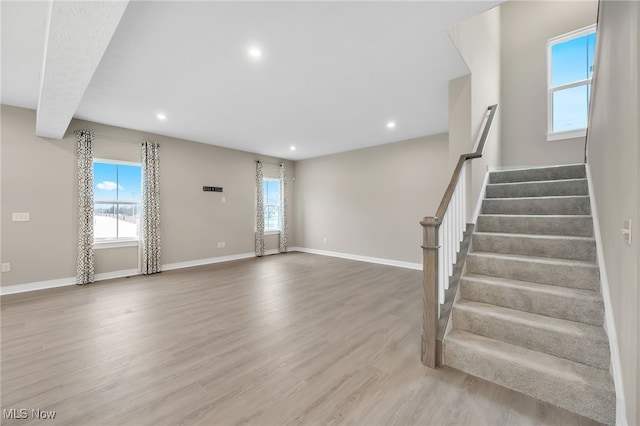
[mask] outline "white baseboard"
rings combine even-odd
[[[342,253],[298,247],[291,247],[288,251],[295,251],[341,258],[399,267],[418,270],[422,270],[422,265],[418,263],[414,263]],[[0,287],[0,295],[6,295],[53,288],[76,285],[76,277],[65,278],[29,283]],[[256,257],[254,252],[188,261],[174,263],[162,265],[162,270],[166,271],[230,261],[246,259]],[[105,273],[100,273],[95,275],[95,281],[101,281],[110,279],[141,275],[140,271],[136,269],[129,269],[127,270],[116,271]],[[280,253],[278,249],[274,249],[265,251],[265,255],[271,255]]]
[[[112,272],[95,274],[95,281],[99,281],[117,278],[128,277],[142,274],[138,269],[127,269],[129,270],[114,271]],[[74,280],[75,282],[75,277]]]
[[[0,295],[6,295],[53,288],[76,285],[76,277],[69,277],[67,278],[58,279],[0,287]],[[243,253],[241,254],[233,255],[175,263],[162,265],[162,270],[171,270],[216,263],[255,257],[255,253]],[[137,269],[129,269],[124,270],[95,274],[95,282],[111,279],[140,275],[142,273]]]
[[[161,269],[164,271],[186,268],[191,267],[217,263],[238,260],[245,259],[255,257],[254,251],[249,253],[243,253],[225,256],[188,261],[186,261],[168,264],[163,264]]]
[[[7,286],[0,287],[0,295],[6,295],[26,292],[60,287],[74,285],[76,284],[76,277],[69,277],[71,278],[66,278],[42,281],[38,282],[29,283]]]
[[[66,278],[58,279],[22,284],[0,287],[0,295],[6,295],[54,288],[75,285],[76,283],[76,277],[70,277]],[[112,272],[95,274],[95,281],[99,281],[132,276],[139,275],[140,271],[136,269],[127,269],[129,270],[114,271]]]
[[[399,267],[416,270],[422,270],[422,263],[414,263],[389,259],[364,256],[345,253],[322,250],[300,247],[290,247],[289,250],[321,255],[359,261]]]
[[[616,395],[616,425],[627,425],[626,412],[626,405],[624,391],[622,370],[616,329],[615,324],[607,274],[606,265],[604,261],[604,256],[596,200],[593,191],[593,184],[589,165],[585,164],[588,183],[594,230],[594,235],[596,242],[598,265],[600,270],[601,286],[601,291],[605,308],[605,316],[604,327],[609,339],[609,343],[611,355],[611,371],[614,382]]]
[[[205,265],[251,258],[256,257],[255,252],[250,252],[246,253],[243,253],[225,256],[188,261],[166,264],[162,265],[162,270],[165,271]],[[274,249],[270,250],[265,250],[265,255],[273,255],[279,253],[279,249]]]

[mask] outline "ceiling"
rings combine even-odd
[[[72,117],[122,127],[294,160],[298,160],[448,131],[447,81],[469,73],[445,31],[456,23],[496,6],[501,1],[347,2],[253,2],[115,1],[47,2],[2,0],[2,103],[37,110],[36,134],[45,137],[62,138]],[[260,49],[262,57],[256,60],[247,52],[252,47]],[[386,127],[391,120],[396,123],[395,129]],[[156,118],[161,113],[166,115],[166,121]]]

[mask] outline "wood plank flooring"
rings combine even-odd
[[[592,425],[593,421],[446,367],[438,370],[426,369],[420,362],[421,306],[421,272],[405,269],[300,253],[279,255],[101,282],[86,286],[75,286],[7,296],[1,298],[1,409],[28,409],[26,420],[2,420],[2,424],[117,425],[338,425]],[[33,419],[31,409],[57,411],[54,420]]]

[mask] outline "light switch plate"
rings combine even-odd
[[[30,221],[30,213],[13,213],[12,216],[12,220],[15,221]]]
[[[623,226],[621,230],[622,234],[623,234],[623,238],[628,245],[631,245],[632,241],[631,239],[632,231],[632,223],[631,219],[628,219],[623,221]]]
[[[1,266],[1,272],[10,272],[10,263],[2,263]]]

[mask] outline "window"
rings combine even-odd
[[[119,162],[104,160],[94,160],[94,241],[98,243],[103,242],[137,241],[139,236],[141,193],[141,167],[139,163]]]
[[[548,124],[548,140],[554,140],[585,136],[588,122],[588,117],[596,38],[596,30],[595,25],[549,40],[548,45],[548,106],[549,111]]]
[[[279,226],[280,192],[279,179],[263,178],[264,208],[264,214],[265,232],[271,231],[274,232],[280,231]]]

